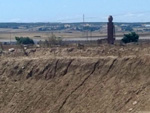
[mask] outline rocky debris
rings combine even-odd
[[[9,52],[14,52],[16,50],[13,48],[8,49]]]
[[[129,111],[132,111],[133,109],[134,108],[130,108]]]
[[[135,105],[139,102],[135,101],[134,100],[133,105]]]

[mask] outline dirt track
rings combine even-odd
[[[150,111],[150,79],[149,75],[150,71],[150,61],[149,48],[147,47],[136,46],[136,48],[128,46],[129,47],[124,47],[124,52],[122,49],[118,50],[118,47],[113,47],[105,49],[101,54],[100,52],[103,49],[88,48],[84,50],[75,50],[71,51],[65,48],[63,48],[60,53],[60,49],[55,49],[40,50],[34,53],[30,53],[28,57],[17,57],[13,54],[1,56],[0,69],[0,113],[137,113],[141,111]],[[99,53],[98,55],[97,50]]]

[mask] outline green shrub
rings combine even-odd
[[[128,34],[124,34],[124,36],[122,40],[120,40],[124,43],[137,42],[138,42],[139,38],[139,35],[134,32],[132,32]]]
[[[32,39],[28,37],[15,37],[16,40],[18,44],[34,44],[34,43],[33,39]]]

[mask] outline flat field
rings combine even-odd
[[[60,31],[48,32],[30,31],[20,31],[16,30],[18,31],[0,31],[0,40],[15,40],[15,37],[29,37],[33,39],[44,40],[49,38],[47,37],[50,37],[52,33],[58,37],[67,38],[91,38],[91,37],[93,38],[104,37],[102,38],[106,37],[107,37],[107,36],[106,32],[101,32],[97,31],[90,33],[92,32],[88,32],[72,31],[68,32],[64,31]],[[139,37],[150,37],[150,33],[145,32],[143,33],[137,33],[141,36]],[[119,32],[115,34],[117,38],[118,37],[123,37],[123,34],[128,33],[130,32]]]

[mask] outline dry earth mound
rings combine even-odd
[[[133,55],[121,57],[115,56],[96,56],[98,57],[76,56],[53,57],[47,56],[35,57],[39,53],[35,53],[34,57],[6,57],[1,57],[0,66],[0,113],[137,113],[141,111],[150,111],[150,56],[148,55],[139,56]]]

